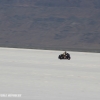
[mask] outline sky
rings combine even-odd
[[[79,52],[66,51],[71,54],[71,60],[62,60],[58,59],[59,55],[65,51],[48,50],[28,49],[8,48],[0,48],[0,100],[100,100],[100,53]]]

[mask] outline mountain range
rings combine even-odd
[[[77,50],[77,51],[81,50],[92,51],[96,51],[100,52],[100,0],[0,0],[0,46],[7,47],[31,48],[48,49],[70,50]]]

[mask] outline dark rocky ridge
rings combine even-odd
[[[0,46],[15,47],[31,48],[48,49],[59,49],[66,50],[70,49],[71,50],[75,50],[100,51],[100,27],[100,1],[98,0],[55,0],[51,1],[49,0],[0,0]]]

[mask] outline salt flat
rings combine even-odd
[[[100,53],[91,53],[79,52],[75,52],[67,51],[69,52],[71,56],[71,60],[59,60],[58,57],[59,54],[63,53],[63,51],[44,50],[26,49],[6,48],[0,48],[0,100],[100,100]]]

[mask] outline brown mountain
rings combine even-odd
[[[50,49],[59,49],[66,50],[70,49],[79,50],[81,49],[86,50],[84,49],[91,51],[91,50],[100,51],[100,4],[100,0],[0,0],[0,46],[15,47],[31,48]]]

